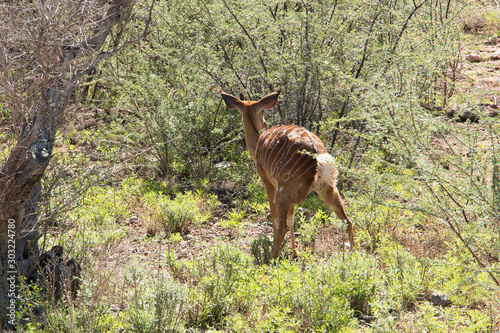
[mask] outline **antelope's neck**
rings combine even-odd
[[[256,150],[257,142],[259,138],[260,134],[248,116],[242,116],[243,120],[246,146],[253,161],[256,163]]]

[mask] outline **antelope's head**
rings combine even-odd
[[[241,113],[243,121],[245,127],[245,131],[252,128],[256,133],[258,135],[260,131],[266,128],[267,124],[264,118],[263,111],[272,108],[275,104],[278,98],[279,92],[274,92],[264,97],[258,101],[242,101],[236,97],[221,91],[221,94],[228,108],[237,110]]]

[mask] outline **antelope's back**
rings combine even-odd
[[[294,125],[287,125],[273,127],[262,133],[259,138],[256,149],[256,163],[259,174],[279,183],[284,182],[303,181],[304,179],[313,183],[316,172],[316,159],[310,154],[317,154],[326,153],[326,150],[319,138],[314,134],[302,127]]]

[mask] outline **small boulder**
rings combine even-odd
[[[59,301],[65,294],[73,300],[76,299],[77,293],[80,288],[81,274],[82,269],[80,264],[72,258],[64,262],[63,253],[63,246],[53,246],[52,249],[39,256],[37,260],[38,268],[38,275],[42,285],[42,289],[46,291],[52,297],[54,302]]]
[[[226,169],[232,167],[234,163],[232,162],[227,161],[223,161],[218,163],[213,166],[218,169]]]
[[[480,55],[476,54],[468,54],[466,57],[467,60],[474,63],[479,62],[483,59],[482,58]]]
[[[497,45],[495,44],[500,43],[500,37],[491,37],[484,43],[487,45]]]
[[[488,105],[484,104],[482,105],[481,106],[481,114],[483,114],[490,117],[497,117],[499,113],[499,111],[498,106],[494,105]]]
[[[446,116],[450,119],[454,118],[455,116],[458,112],[460,108],[458,105],[454,105],[456,106],[451,107],[446,110]]]
[[[475,107],[470,105],[467,103],[462,103],[464,104],[456,105],[446,110],[446,116],[451,119],[457,117],[456,121],[461,122],[466,122],[468,119],[470,122],[477,123],[480,119],[480,115],[479,110],[475,109]]]
[[[465,122],[469,119],[471,123],[478,123],[480,118],[480,115],[470,110],[464,110],[463,113],[459,114],[459,119],[461,122]]]
[[[490,56],[490,60],[495,60],[493,61],[500,60],[500,52],[497,52]]]
[[[442,293],[433,293],[431,296],[431,301],[434,306],[441,306],[443,307],[451,305],[451,301],[449,299],[446,294]]]

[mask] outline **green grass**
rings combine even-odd
[[[372,164],[369,168],[350,173],[359,179],[358,187],[364,187],[364,196],[356,196],[348,190],[348,210],[356,226],[357,247],[351,252],[343,252],[340,245],[330,240],[328,256],[317,250],[315,240],[332,228],[342,233],[342,225],[315,195],[309,196],[302,209],[296,211],[296,229],[299,233],[299,257],[291,260],[283,258],[265,265],[272,242],[266,234],[255,240],[239,237],[225,238],[217,234],[211,235],[212,242],[203,243],[202,238],[187,238],[189,231],[205,229],[209,220],[216,220],[221,226],[242,234],[246,227],[254,227],[267,213],[264,189],[256,181],[251,184],[251,196],[243,192],[233,208],[225,210],[226,216],[213,213],[221,207],[215,195],[201,189],[183,192],[150,179],[144,180],[132,174],[115,183],[99,183],[90,187],[78,207],[59,217],[54,227],[64,231],[49,233],[48,244],[63,244],[68,255],[77,258],[83,265],[82,287],[75,302],[67,300],[54,304],[33,286],[21,287],[18,319],[20,331],[41,332],[86,332],[91,331],[170,332],[223,331],[246,332],[314,332],[402,332],[414,329],[441,332],[488,332],[499,323],[500,290],[463,244],[450,233],[438,234],[446,228],[439,229],[426,211],[416,208],[431,205],[434,199],[423,191],[414,171],[392,166],[393,170]],[[494,275],[499,276],[500,266],[494,259],[498,239],[491,226],[478,222],[460,226],[470,245]],[[434,292],[445,293],[453,303],[444,309],[430,305],[430,295]],[[437,252],[423,247],[435,239],[443,248]],[[198,250],[183,256],[181,250],[195,246]],[[38,318],[34,313],[43,308],[45,314]],[[288,245],[281,248],[286,257]],[[133,216],[139,217],[131,224]],[[477,214],[484,212],[477,207]]]
[[[145,263],[141,256],[132,256],[128,263],[115,268],[107,267],[105,258],[90,258],[87,254],[82,287],[76,303],[64,301],[54,307],[49,300],[42,300],[38,293],[27,287],[22,289],[22,299],[26,315],[34,310],[29,306],[45,307],[46,313],[41,319],[31,318],[30,322],[20,326],[23,330],[36,332],[87,331],[182,332],[186,331],[285,332],[308,331],[314,332],[405,331],[411,328],[441,332],[457,331],[469,332],[488,331],[498,319],[497,314],[499,289],[494,287],[486,274],[480,271],[463,251],[452,256],[432,260],[415,257],[396,243],[389,241],[381,242],[375,254],[357,251],[320,259],[306,251],[294,260],[281,259],[266,265],[256,265],[251,255],[235,241],[220,240],[194,258],[177,259],[174,251]],[[432,307],[428,297],[432,291],[445,292],[453,303],[449,308]],[[156,269],[150,270],[152,262]],[[161,246],[155,241],[152,246]]]
[[[446,99],[441,90],[461,43],[485,36],[458,35],[460,24],[443,19],[443,11],[428,2],[410,17],[413,2],[356,1],[339,3],[334,12],[328,3],[319,2],[305,5],[223,2],[178,2],[169,10],[160,7],[149,42],[127,50],[123,57],[103,64],[100,82],[103,112],[88,114],[97,118],[95,128],[63,134],[44,183],[47,199],[40,210],[51,220],[39,228],[47,247],[62,244],[68,257],[76,258],[83,266],[80,295],[74,302],[66,298],[56,304],[35,285],[21,284],[18,307],[18,331],[35,332],[491,332],[500,326],[500,288],[490,276],[500,278],[498,227],[500,192],[498,165],[499,129],[497,118],[483,118],[479,124],[462,124],[447,120],[439,110],[428,111],[422,104],[469,103],[475,98],[463,92]],[[355,224],[356,247],[349,253],[340,241],[344,226],[316,195],[310,195],[295,216],[299,257],[288,259],[289,245],[282,246],[282,258],[267,264],[272,235],[265,221],[269,207],[264,187],[244,146],[240,115],[223,109],[218,92],[221,87],[256,96],[272,87],[283,91],[275,113],[265,112],[269,123],[309,119],[306,125],[319,133],[327,147],[338,127],[337,144],[328,148],[335,156],[340,172],[339,187],[346,200],[347,213]],[[470,25],[485,24],[497,32],[498,13],[489,9],[472,15]],[[433,292],[445,293],[452,302],[448,307],[434,307],[429,300]],[[451,2],[453,15],[461,15],[460,2]],[[226,169],[213,168],[221,160],[233,162]],[[9,150],[1,145],[0,160],[6,160]],[[230,7],[240,19],[238,23],[227,14]],[[2,145],[13,138],[0,134]],[[225,192],[223,205],[215,193]],[[6,123],[11,115],[4,112],[0,117]],[[56,210],[69,201],[69,209]],[[311,114],[300,114],[299,105]]]
[[[184,233],[190,224],[194,224],[199,225],[207,221],[211,216],[211,209],[219,203],[214,195],[206,195],[201,192],[194,193],[189,191],[185,193],[177,193],[173,199],[159,192],[150,192],[145,194],[141,201],[142,201],[149,217],[148,234],[153,235],[159,232],[163,232],[168,235],[172,233]]]

